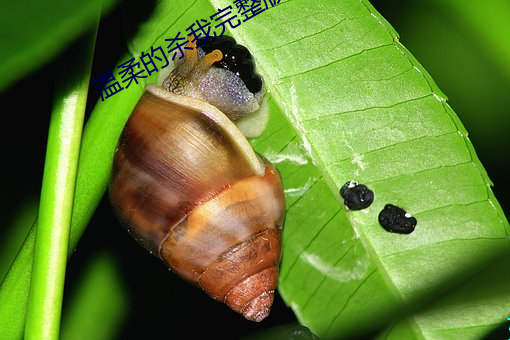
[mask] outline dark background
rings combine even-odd
[[[371,1],[374,5],[401,35],[401,41],[424,66],[449,98],[449,102],[467,128],[478,155],[495,184],[494,191],[507,216],[510,208],[510,188],[507,176],[508,156],[506,149],[509,145],[510,81],[501,74],[470,29],[439,7],[424,1],[393,1]],[[277,325],[295,322],[293,314],[277,294],[271,315],[263,323],[257,324],[245,320],[225,306],[209,298],[200,290],[187,284],[168,271],[162,262],[151,256],[125,232],[113,215],[108,201],[103,199],[69,264],[67,276],[65,303],[72,295],[83,271],[98,252],[114,257],[125,285],[129,303],[129,311],[118,337],[123,339],[164,337],[169,338],[235,338]],[[9,246],[0,249],[0,257],[12,256],[12,250],[18,247],[35,215],[42,177],[48,127],[54,93],[55,68],[62,62],[57,59],[17,83],[1,95],[3,127],[0,136],[0,144],[2,155],[2,204],[0,209],[3,225],[0,229],[0,241]],[[126,38],[123,33],[122,5],[118,7],[102,20],[99,30],[92,74],[93,79],[115,67],[125,50]],[[91,88],[87,115],[100,96],[98,92]],[[147,10],[139,12],[137,18],[130,18],[130,22],[138,22],[151,13]],[[16,217],[20,209],[26,212],[20,222]],[[136,25],[130,25],[127,36],[136,31]],[[16,233],[5,227],[19,224]]]

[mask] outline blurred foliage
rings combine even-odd
[[[79,281],[63,310],[63,315],[61,335],[61,339],[77,340],[84,339],[105,340],[115,338],[119,333],[128,311],[129,298],[124,284],[119,273],[119,265],[112,253],[96,253],[79,276]]]
[[[36,219],[38,212],[38,202],[39,200],[34,197],[28,197],[25,201],[20,202],[20,206],[14,213],[12,220],[7,220],[5,224],[9,228],[2,228],[5,230],[1,230],[3,235],[0,250],[0,283],[8,270],[26,236]]]
[[[106,14],[116,0],[68,1],[54,0],[44,1],[11,1],[3,2],[0,14],[0,46],[2,46],[2,61],[0,65],[0,92],[7,88],[9,84],[39,67],[56,56],[68,44],[95,24],[98,9],[102,9]]]

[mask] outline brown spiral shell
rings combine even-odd
[[[156,86],[149,86],[126,124],[116,151],[110,188],[110,198],[115,212],[133,236],[151,252],[158,255],[178,275],[201,288],[215,299],[221,301],[250,320],[260,321],[268,315],[276,285],[281,251],[281,233],[285,207],[283,189],[278,171],[268,162],[259,158],[253,151],[244,137],[224,114],[213,106],[196,99],[172,94]]]

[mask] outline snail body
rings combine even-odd
[[[110,188],[110,199],[115,212],[131,234],[152,253],[158,255],[177,275],[201,288],[215,299],[221,301],[250,320],[260,321],[268,315],[276,285],[281,251],[281,233],[285,208],[283,189],[278,171],[267,161],[257,155],[242,134],[224,112],[204,101],[203,81],[213,63],[222,59],[222,52],[216,49],[200,58],[194,48],[163,83],[163,87],[149,85],[128,121],[120,138],[115,155]],[[227,104],[226,108],[233,108],[234,116],[243,116],[242,106]],[[248,105],[253,109],[253,100]]]

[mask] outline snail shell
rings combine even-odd
[[[283,189],[278,171],[267,161],[256,155],[246,139],[229,118],[214,106],[204,102],[198,89],[201,78],[197,73],[206,74],[212,63],[219,59],[216,49],[199,60],[188,50],[182,67],[193,70],[188,75],[177,67],[164,84],[164,88],[157,86],[148,86],[129,119],[120,138],[115,155],[110,190],[110,199],[117,216],[135,238],[151,252],[158,255],[178,275],[201,288],[215,299],[221,301],[250,320],[260,321],[268,315],[276,286],[281,250],[281,234],[285,208]]]

